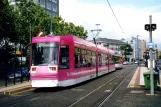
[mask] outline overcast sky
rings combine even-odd
[[[161,0],[109,0],[110,3],[114,11],[114,12],[118,19],[125,33],[126,34],[123,33],[118,24],[107,2],[107,0],[59,0],[60,2],[60,14],[64,20],[68,22],[72,22],[76,25],[80,25],[84,27],[89,32],[87,36],[88,36],[88,40],[92,39],[93,35],[90,31],[97,28],[95,24],[100,24],[99,28],[103,30],[99,33],[99,37],[104,37],[114,39],[118,39],[125,38],[126,40],[131,38],[131,36],[133,36],[140,35],[139,39],[148,41],[149,43],[149,32],[145,31],[144,29],[144,25],[149,23],[149,15],[152,15],[152,22],[157,24],[157,30],[153,32],[153,42],[157,44],[159,49],[161,50]]]

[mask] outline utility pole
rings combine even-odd
[[[100,31],[101,31],[103,30],[99,29],[99,25],[101,24],[96,24],[97,28],[98,29],[91,30],[92,34],[94,31],[97,31],[97,33],[95,37],[93,36],[94,43],[96,44],[96,40],[95,40],[98,35],[99,35]]]
[[[139,66],[139,43],[138,36],[140,35],[137,35],[137,54],[138,64]]]
[[[152,41],[152,31],[156,30],[156,24],[152,24],[152,15],[150,15],[149,18],[149,24],[146,24],[145,26],[145,30],[149,31],[149,40],[148,47],[150,50],[150,84],[151,88],[150,86],[151,91],[151,95],[154,95],[154,82],[153,77],[154,79],[153,74],[153,62],[152,53],[152,49],[154,49],[154,43]]]
[[[151,84],[150,82],[151,86],[151,93],[153,96],[154,92],[154,84],[153,80],[154,82],[153,77],[153,64],[152,53],[152,49],[150,47],[150,76]],[[149,42],[152,43],[152,30],[150,30],[149,33]],[[149,19],[149,23],[151,26],[152,22],[152,16],[150,14]]]
[[[53,28],[52,23],[52,3],[51,5],[51,12],[50,19],[51,17],[50,28],[50,35],[54,35],[53,31],[52,28],[53,30],[52,26]]]

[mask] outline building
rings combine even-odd
[[[161,50],[158,50],[158,59],[161,60]]]
[[[53,15],[51,16],[59,16],[59,0],[33,0],[36,4],[40,4],[41,7],[45,9],[44,10],[48,13]],[[9,3],[15,7],[16,3],[15,4],[15,0],[9,0]]]
[[[145,51],[146,53],[146,41],[144,40],[142,40],[142,59],[144,56]]]
[[[134,62],[139,59],[140,61],[142,58],[142,41],[141,40],[136,38],[137,37],[131,37],[130,44],[133,49],[133,51],[132,55],[130,55],[128,56],[130,60],[130,62]]]
[[[99,45],[101,45],[108,48],[109,49],[113,50],[118,52],[118,54],[121,54],[120,46],[124,45],[125,44],[127,43],[121,41],[121,40],[112,39],[104,38],[98,38],[97,40],[96,38],[96,43]],[[90,41],[93,42],[93,40]]]

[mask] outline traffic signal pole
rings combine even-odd
[[[149,24],[145,24],[145,30],[149,31],[149,40],[148,47],[150,51],[149,55],[150,53],[150,84],[151,88],[150,86],[151,94],[152,95],[154,95],[154,83],[153,70],[153,62],[152,53],[152,49],[154,49],[154,43],[152,41],[152,31],[155,31],[156,29],[156,24],[152,24],[152,15],[150,15],[149,18]]]
[[[154,95],[154,83],[153,80],[154,82],[153,77],[154,79],[153,74],[153,65],[152,52],[152,48],[150,48],[150,84],[151,88],[150,86],[151,91],[151,95]],[[149,33],[149,42],[152,43],[152,30],[150,30]],[[149,23],[151,26],[152,22],[152,15],[150,15],[149,18]]]

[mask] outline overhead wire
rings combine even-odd
[[[109,0],[107,0],[109,6],[112,11],[113,14],[118,24],[122,31],[122,32],[125,36],[127,38],[126,34],[123,29],[121,25],[118,20],[118,19],[115,14],[113,10],[111,4],[110,6]]]

